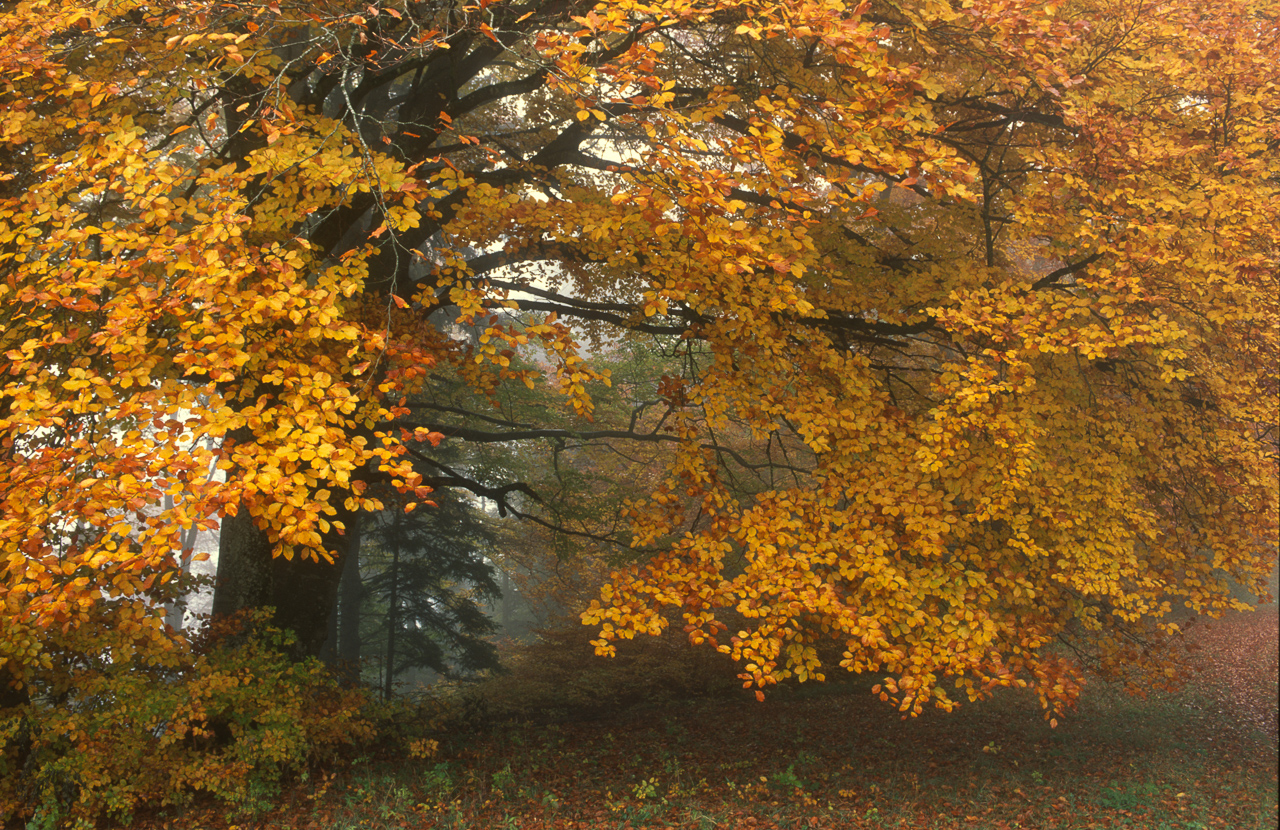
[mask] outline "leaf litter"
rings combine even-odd
[[[785,828],[1153,828],[1270,828],[1276,825],[1276,758],[1277,616],[1272,609],[1227,618],[1192,630],[1203,672],[1193,687],[1140,700],[1099,682],[1087,687],[1077,711],[1051,730],[1033,696],[1012,691],[949,714],[934,711],[905,721],[869,693],[870,681],[790,686],[761,705],[753,699],[695,699],[653,707],[639,706],[578,720],[561,713],[556,720],[488,723],[448,737],[438,757],[423,761],[372,754],[341,770],[299,782],[271,811],[238,818],[191,806],[179,816],[154,814],[133,825],[145,828],[432,828],[509,828],[516,830],[619,830],[631,828],[686,830],[781,830]]]

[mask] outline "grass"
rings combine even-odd
[[[1269,830],[1277,825],[1275,668],[1254,672],[1258,656],[1276,652],[1274,615],[1260,626],[1252,622],[1206,640],[1206,682],[1181,693],[1137,700],[1103,684],[1089,686],[1075,714],[1051,730],[1029,694],[1012,691],[948,715],[937,711],[906,721],[871,696],[865,683],[830,684],[775,694],[768,701],[712,699],[633,708],[587,721],[502,723],[453,735],[436,758],[413,762],[397,757],[364,757],[342,772],[301,782],[276,809],[239,822],[239,828],[266,827],[391,830],[399,828],[597,830],[636,828],[771,830],[786,828],[1113,828]],[[180,816],[152,817],[156,826],[230,828],[233,820],[190,812]]]

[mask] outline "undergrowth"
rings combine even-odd
[[[251,826],[291,828],[395,828],[609,830],[676,827],[682,830],[773,830],[777,828],[1149,828],[1153,830],[1253,830],[1276,827],[1276,742],[1252,684],[1276,681],[1253,667],[1275,651],[1275,616],[1260,622],[1248,617],[1220,627],[1202,648],[1206,669],[1200,683],[1179,693],[1135,698],[1104,684],[1089,685],[1077,710],[1054,730],[1045,723],[1034,695],[1012,690],[949,714],[932,711],[905,721],[870,694],[871,679],[782,688],[762,704],[726,684],[722,666],[713,666],[682,695],[659,673],[651,696],[623,691],[616,676],[593,691],[562,651],[532,651],[546,658],[442,707],[436,702],[401,702],[383,714],[401,730],[355,761],[284,790],[273,809],[259,813]],[[226,828],[231,823],[215,811],[190,806],[148,816],[145,827]],[[656,655],[637,654],[617,671],[640,684]]]
[[[102,818],[128,825],[139,810],[192,804],[203,793],[233,815],[259,813],[276,805],[283,786],[311,767],[336,761],[340,751],[375,737],[365,692],[340,687],[317,660],[295,661],[290,655],[293,638],[269,626],[266,611],[233,618],[196,641],[191,649],[171,652],[162,666],[104,659],[95,665],[69,666],[69,688],[56,695],[32,694],[28,702],[0,710],[0,822],[25,822],[29,828],[92,827]]]

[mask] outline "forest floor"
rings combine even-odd
[[[773,830],[777,828],[999,828],[1113,828],[1271,830],[1277,826],[1277,618],[1274,608],[1214,623],[1197,634],[1205,670],[1197,687],[1138,700],[1102,683],[1088,685],[1077,709],[1054,730],[1045,722],[1033,695],[1011,691],[949,714],[932,711],[905,721],[861,684],[820,684],[772,695],[764,705],[751,700],[703,699],[619,712],[589,721],[504,724],[463,736],[425,762],[369,755],[343,769],[302,780],[269,810],[237,817],[188,810],[179,816],[152,816],[147,828],[290,828],[296,830],[431,828],[454,830],[611,830],[629,828],[696,830]]]

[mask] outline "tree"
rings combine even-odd
[[[472,509],[458,498],[437,497],[431,509],[408,513],[390,508],[366,523],[365,543],[361,549],[361,578],[366,607],[371,609],[372,625],[366,626],[366,639],[372,647],[364,653],[377,655],[381,665],[384,697],[392,697],[396,675],[409,669],[424,668],[446,675],[466,674],[498,666],[496,649],[487,638],[497,628],[485,613],[483,605],[501,596],[491,564],[484,558],[492,536],[480,522]]]
[[[43,0],[5,9],[0,259],[9,375],[2,402],[7,667],[19,682],[40,657],[39,630],[77,624],[112,597],[132,632],[162,633],[142,597],[176,570],[175,541],[185,527],[222,521],[217,610],[269,604],[312,654],[323,642],[350,522],[383,506],[369,488],[385,484],[424,499],[430,487],[464,487],[511,512],[538,516],[537,491],[525,481],[491,482],[433,464],[430,443],[443,437],[486,445],[565,440],[664,449],[666,474],[629,501],[622,540],[635,552],[584,619],[601,627],[600,650],[681,615],[690,637],[741,659],[748,686],[825,676],[818,645],[834,641],[848,670],[887,672],[886,690],[906,712],[954,704],[940,683],[952,677],[968,695],[1030,680],[1051,710],[1073,698],[1076,665],[1049,647],[1061,638],[1104,673],[1145,660],[1160,674],[1172,603],[1215,614],[1231,606],[1229,580],[1261,590],[1276,544],[1277,109],[1275,0],[1019,0],[542,2],[82,3]],[[674,366],[619,424],[596,412],[591,389],[609,381],[579,345],[667,348]],[[545,383],[560,391],[567,409],[517,421],[502,415],[504,389]],[[481,412],[414,397],[435,372],[452,372],[498,408]],[[479,331],[470,339],[434,322],[446,315]],[[160,516],[137,512],[181,493]],[[227,472],[224,483],[203,476],[210,460]]]

